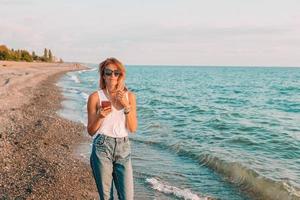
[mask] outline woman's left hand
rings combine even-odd
[[[126,97],[126,92],[124,91],[118,90],[116,96],[116,98],[123,107],[128,107],[129,105],[129,103]]]

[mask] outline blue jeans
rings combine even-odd
[[[111,137],[101,134],[99,134],[93,141],[92,151],[90,161],[94,177],[101,200],[113,200],[113,181],[114,183],[120,200],[133,200],[134,189],[133,180],[133,176],[131,160],[131,152],[130,143],[128,137],[116,138]]]

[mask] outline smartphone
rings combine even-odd
[[[111,107],[111,102],[109,101],[102,101],[101,104],[101,106],[103,109],[107,107]]]

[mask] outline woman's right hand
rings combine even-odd
[[[112,109],[110,105],[109,107],[101,108],[98,110],[97,115],[99,118],[105,118],[108,114],[112,112]]]

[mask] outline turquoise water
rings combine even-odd
[[[139,126],[137,134],[131,136],[136,195],[137,199],[204,199],[209,196],[218,199],[300,199],[300,68],[270,68],[226,67],[150,66],[128,66],[126,83],[130,90],[135,91],[137,98]],[[89,94],[98,88],[98,76],[96,66],[91,64],[92,69],[79,72],[71,72],[64,76],[57,84],[62,87],[66,98],[60,114],[69,119],[81,122],[86,124],[86,101]],[[78,148],[78,153],[88,160],[90,144],[81,144]]]

